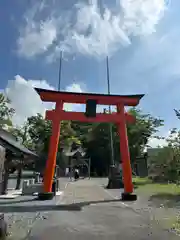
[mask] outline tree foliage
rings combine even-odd
[[[81,144],[86,151],[87,157],[91,157],[92,171],[96,172],[100,175],[107,174],[111,160],[111,150],[109,126],[109,123],[81,123],[74,121],[61,121],[61,132],[57,158],[57,163],[64,167],[66,164],[63,159],[61,148],[66,148],[75,143]],[[27,147],[42,156],[41,165],[44,166],[47,156],[52,127],[51,121],[45,120],[42,115],[38,114],[27,119],[26,123],[20,128],[12,128],[12,133]],[[157,133],[159,127],[163,125],[163,120],[153,117],[149,114],[145,114],[141,111],[135,108],[131,108],[128,112],[136,117],[136,124],[127,124],[127,129],[131,159],[133,163],[136,158],[142,154],[145,147],[148,143],[149,139]],[[116,125],[112,125],[113,139],[113,145],[114,159],[116,163],[119,163],[121,157],[120,154],[120,143]],[[6,114],[5,116],[11,116],[13,112],[13,109],[8,110],[4,107]]]
[[[170,132],[168,137],[166,138],[165,139],[167,143],[165,147],[160,148],[158,153],[157,156],[152,159],[151,160],[151,164],[150,171],[155,173],[151,174],[153,179],[154,178],[157,182],[157,180],[160,181],[167,182],[167,181],[175,183],[179,183],[180,177],[180,132],[177,128],[173,128]],[[178,113],[179,112],[175,112],[177,117],[179,118]]]
[[[150,114],[143,114],[142,111],[133,108],[129,110],[129,113],[136,117],[136,123],[134,124],[128,124],[128,133],[129,145],[132,161],[138,156],[140,156],[143,152],[145,146],[147,146],[149,139],[153,136],[158,132],[159,127],[163,126],[163,120],[160,120],[162,119],[152,117]]]
[[[131,162],[134,162],[136,158],[142,154],[145,147],[152,136],[157,133],[159,127],[163,125],[163,121],[160,119],[152,117],[150,114],[143,114],[142,111],[138,110],[134,108],[130,108],[129,113],[136,117],[136,124],[127,124],[127,129],[129,145],[131,160]],[[93,165],[96,170],[94,171],[106,172],[106,174],[111,163],[111,150],[109,124],[105,123],[100,123],[98,124],[92,124],[87,135],[86,146],[88,154],[91,157]],[[114,159],[116,163],[119,163],[121,157],[120,154],[120,145],[119,136],[117,132],[117,126],[114,124],[112,128],[113,132],[113,145]]]
[[[6,98],[4,94],[0,93],[0,126],[1,128],[5,126],[5,125],[10,126],[12,126],[12,121],[11,119],[14,113],[14,109],[10,107],[10,101]]]
[[[180,132],[177,128],[173,128],[170,132],[168,137],[165,139],[168,145],[161,148],[157,156],[155,157],[153,163],[152,161],[154,171],[156,172],[156,179],[157,177],[162,181],[168,181],[176,183],[179,183],[180,179]],[[177,118],[180,119],[180,110],[178,110],[174,109]]]
[[[51,122],[49,121],[44,120],[43,116],[41,114],[37,114],[36,116],[29,117],[26,122],[28,135],[29,135],[32,146],[32,149],[38,153],[39,154],[42,152],[46,152],[48,151],[49,139],[51,135]]]
[[[57,164],[63,168],[68,164],[62,153],[62,148],[69,148],[73,143],[80,144],[86,150],[87,156],[91,158],[92,169],[91,170],[99,175],[107,175],[109,167],[111,163],[111,150],[109,126],[111,126],[107,123],[82,123],[74,121],[61,121],[61,133],[57,157]],[[40,168],[44,167],[47,159],[47,156],[52,127],[51,121],[46,121],[42,115],[38,114],[27,119],[24,125],[19,128],[12,126],[12,117],[15,109],[11,108],[9,100],[1,93],[0,96],[0,127],[11,126],[10,130],[13,135],[16,136],[19,141],[28,148],[38,153],[41,157]],[[154,117],[149,114],[144,114],[142,111],[135,108],[130,108],[129,113],[136,117],[136,124],[127,124],[127,130],[131,161],[133,163],[137,157],[143,154],[144,149],[147,145],[150,138],[153,137],[162,138],[157,136],[158,130],[163,124],[163,120]],[[166,140],[168,145],[162,148],[161,148],[158,154],[151,163],[151,170],[156,171],[156,176],[162,181],[168,181],[175,182],[179,181],[180,159],[180,131],[177,129],[173,129]],[[116,125],[112,125],[113,139],[113,145],[114,159],[116,163],[119,163],[121,157],[120,154],[120,143]],[[180,110],[174,110],[178,119],[180,119]]]
[[[28,133],[30,137],[31,141],[33,145],[33,149],[37,152],[42,152],[46,153],[48,152],[49,142],[51,134],[52,129],[52,125],[51,121],[45,120],[42,115],[38,114],[38,115],[28,118],[26,125],[27,125]],[[61,128],[60,142],[59,146],[63,146],[64,147],[69,146],[74,142],[79,142],[79,140],[76,136],[75,132],[71,126],[71,122],[66,121],[62,121],[61,124],[60,128]]]

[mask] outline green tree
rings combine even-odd
[[[108,128],[108,124],[105,124],[101,123],[99,124],[91,124],[89,127],[89,123],[86,133],[86,135],[84,138],[84,146],[87,152],[88,157],[92,158],[91,159],[91,165],[92,171],[97,173],[99,175],[103,175],[103,173],[107,173],[107,167],[109,164],[110,157],[109,154],[109,147]],[[85,128],[85,126],[83,126],[83,131]]]
[[[8,127],[12,127],[12,117],[14,113],[14,109],[10,107],[10,101],[6,98],[4,94],[0,93],[0,128]],[[6,158],[4,164],[4,170],[3,183],[2,193],[5,193],[7,189],[8,180],[9,174],[9,170],[12,160],[12,158],[7,158],[7,149],[6,152]],[[2,177],[1,178],[2,180]]]
[[[15,127],[11,128],[11,132],[21,144],[30,149],[32,148],[32,145],[29,137],[28,136],[27,132],[28,128],[27,123],[25,123],[24,126],[20,127],[21,128],[16,127],[15,129]],[[23,159],[21,159],[16,167],[17,171],[17,176],[16,189],[20,189],[22,174],[23,167],[25,163]]]
[[[81,144],[80,136],[78,136],[77,131],[76,129],[72,127],[72,125],[71,121],[62,121],[61,124],[61,131],[60,142],[60,146],[70,146],[74,143]]]
[[[16,138],[18,142],[19,142],[27,148],[31,150],[33,149],[32,144],[31,138],[30,137],[28,133],[28,128],[27,121],[23,126],[19,127],[13,127],[9,130]]]
[[[156,157],[154,157],[151,161],[151,167],[150,171],[153,172],[153,176],[154,180],[163,181],[179,182],[180,174],[180,132],[177,128],[173,128],[170,132],[169,136],[166,138],[167,144],[167,146],[165,146],[159,150],[159,152]],[[180,119],[180,110],[178,110],[174,109],[177,118]]]
[[[37,114],[36,116],[29,117],[26,124],[27,126],[27,131],[32,145],[32,149],[38,153],[39,154],[43,152],[47,153],[48,151],[49,139],[51,135],[51,122],[44,119],[42,115],[41,114]]]
[[[151,161],[150,174],[153,180],[156,181],[171,182],[175,183],[179,182],[180,178],[180,130],[179,132],[176,128],[172,129],[169,135],[166,139],[167,143],[167,145],[162,148],[160,148],[158,153],[157,156],[152,158]]]
[[[13,108],[11,108],[9,99],[6,98],[4,94],[0,93],[0,128],[4,127],[5,125],[10,126],[12,126],[12,117],[14,113],[15,112]]]
[[[129,111],[132,115],[136,117],[136,124],[127,124],[127,129],[131,159],[133,163],[137,156],[140,156],[143,152],[144,148],[147,144],[150,137],[157,133],[159,127],[163,125],[163,121],[160,119],[152,117],[150,114],[144,114],[139,110],[135,108],[131,108]],[[92,161],[92,168],[94,167],[97,171],[101,172],[102,171],[107,173],[109,166],[111,158],[111,150],[109,132],[109,124],[101,123],[99,124],[92,124],[91,129],[88,134],[87,141],[86,146],[87,144],[87,154],[91,157]],[[115,124],[113,127],[113,134],[114,152],[115,162],[119,163],[120,157],[120,147],[119,136],[117,132],[117,128]]]
[[[38,152],[43,152],[47,153],[48,152],[49,142],[52,131],[52,125],[51,121],[45,120],[42,115],[38,114],[37,116],[33,116],[29,118],[28,117],[27,123],[28,129],[28,133],[30,137],[31,141],[34,145],[34,149]],[[80,143],[79,139],[76,136],[75,132],[72,128],[71,126],[71,122],[67,121],[62,121],[61,124],[61,130],[59,147],[65,147],[70,146],[73,142]]]
[[[164,121],[158,118],[156,118],[152,116],[149,114],[145,114],[141,111],[135,108],[131,108],[129,111],[129,113],[136,117],[136,123],[134,124],[127,124],[128,137],[129,143],[129,147],[131,155],[131,160],[134,161],[138,155],[139,157],[143,152],[144,148],[148,143],[149,140],[151,136],[155,137],[155,135],[158,131],[159,127],[163,126]]]
[[[99,125],[99,124],[86,123],[74,121],[71,122],[71,127],[74,131],[74,135],[80,142],[84,148],[86,148],[86,144],[89,140],[89,139],[91,136],[91,134],[90,134],[95,127]]]
[[[50,137],[52,133],[52,125],[51,121],[48,121],[44,119],[42,115],[38,114],[35,116],[31,116],[33,117],[28,118],[27,122],[28,136],[30,137],[31,147],[32,145],[32,150],[36,151],[41,157],[41,162],[38,162],[39,166],[38,168],[44,168],[47,157],[48,150],[49,146]],[[76,136],[75,132],[71,126],[71,122],[67,121],[62,121],[61,124],[61,132],[59,145],[58,149],[57,160],[57,164],[63,166],[64,166],[62,154],[61,148],[65,148],[69,146],[70,147],[73,142],[81,144],[79,140]]]

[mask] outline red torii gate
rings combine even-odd
[[[35,88],[36,92],[40,95],[41,100],[45,102],[55,102],[55,110],[46,110],[46,119],[52,121],[52,134],[50,140],[48,155],[45,172],[44,179],[44,192],[39,195],[40,198],[45,200],[53,197],[52,190],[52,185],[54,173],[56,162],[56,158],[59,140],[60,134],[60,122],[63,120],[72,120],[86,122],[112,122],[117,124],[118,131],[120,139],[120,148],[122,164],[123,175],[124,183],[124,189],[123,198],[131,199],[131,193],[133,193],[132,174],[131,168],[129,151],[127,134],[126,125],[126,121],[131,123],[135,122],[135,118],[131,115],[125,112],[124,106],[138,106],[140,99],[145,95],[108,95],[102,94],[80,93],[69,92],[57,91]],[[63,110],[63,103],[71,103],[86,104],[86,100],[96,100],[97,105],[112,105],[117,106],[117,114],[111,114],[97,113],[95,117],[86,117],[83,112],[68,112]]]

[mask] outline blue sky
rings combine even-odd
[[[107,93],[105,56],[109,55],[111,94],[146,94],[140,105],[144,112],[160,117],[165,120],[165,124],[160,133],[166,135],[169,129],[180,125],[172,109],[180,107],[179,97],[180,91],[180,57],[180,30],[179,26],[180,18],[179,12],[180,6],[180,0],[142,0],[86,1],[60,1],[56,0],[48,1],[43,0],[15,1],[8,0],[0,2],[0,23],[1,35],[0,42],[1,46],[0,51],[0,89],[5,89],[8,85],[8,81],[13,79],[16,84],[20,80],[35,86],[57,88],[58,80],[59,51],[63,50],[62,77],[62,90],[74,90],[86,92]],[[18,92],[17,88],[10,86],[15,98],[22,95],[24,91]]]

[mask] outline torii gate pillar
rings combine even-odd
[[[136,200],[137,196],[133,194],[132,173],[131,168],[127,134],[126,123],[127,121],[133,123],[135,119],[134,117],[125,112],[124,107],[127,106],[136,106],[144,95],[128,95],[124,96],[114,95],[92,94],[84,93],[79,93],[59,92],[50,90],[40,89],[35,88],[39,94],[42,100],[48,102],[55,102],[56,104],[55,110],[46,111],[46,119],[51,120],[52,122],[52,134],[50,140],[48,156],[44,177],[44,192],[39,194],[39,199],[43,200],[52,199],[54,195],[52,192],[52,185],[54,174],[55,167],[56,163],[56,158],[58,147],[60,132],[60,122],[63,120],[72,120],[84,122],[111,122],[116,123],[118,127],[118,131],[120,138],[120,148],[122,165],[124,186],[124,192],[122,195],[122,200]],[[106,105],[113,105],[117,106],[117,114],[105,114],[97,113],[95,117],[87,117],[84,113],[80,112],[67,112],[63,110],[63,103],[77,103],[86,104],[87,100],[95,100],[97,104]]]
[[[127,132],[125,115],[124,106],[125,105],[119,104],[117,106],[117,111],[119,116],[121,120],[121,122],[117,124],[118,126],[118,131],[120,139],[120,148],[122,163],[123,174],[124,186],[124,190],[125,190],[122,196],[123,199],[130,197],[128,195],[132,193],[133,191],[132,176],[132,172],[131,167],[129,150]],[[134,198],[134,194],[132,197],[132,194],[130,198]]]
[[[59,119],[55,117],[55,118],[52,119],[52,133],[50,139],[48,154],[48,158],[44,175],[44,192],[47,193],[51,192],[52,190],[52,186],[54,174],[56,164],[56,160],[58,148],[58,146],[60,135],[60,129],[61,125]],[[56,102],[55,111],[56,113],[60,112],[61,114],[63,107],[63,102],[61,101],[57,103]]]

